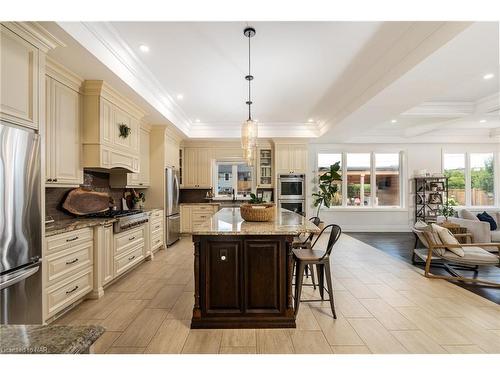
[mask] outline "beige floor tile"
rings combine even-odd
[[[190,331],[190,321],[185,321],[170,319],[163,320],[164,321],[147,347],[145,353],[180,354]]]
[[[301,303],[298,316],[296,318],[296,328],[299,330],[320,330],[320,327],[315,318],[308,303]]]
[[[342,346],[347,345],[364,345],[364,343],[353,328],[345,318],[344,316],[339,313],[337,315],[337,319],[333,319],[330,309],[312,308],[313,313],[325,336],[329,344]]]
[[[415,303],[411,301],[404,296],[399,292],[392,287],[388,285],[380,284],[371,284],[367,286],[381,298],[385,301],[390,305],[396,307],[415,306]]]
[[[175,272],[171,273],[166,279],[166,285],[180,285],[185,286],[193,277],[194,272],[192,266],[187,267],[189,268],[181,268],[175,269]]]
[[[201,329],[199,330],[191,330],[187,338],[183,348],[182,353],[187,354],[218,354],[221,344],[222,334],[222,330],[210,329]]]
[[[500,337],[492,332],[484,328],[478,324],[467,319],[459,318],[439,318],[440,322],[451,329],[454,329],[467,339],[472,343],[480,347],[484,352],[492,354],[500,354]]]
[[[391,335],[389,331],[384,328],[375,318],[361,318],[355,319],[353,318],[348,320],[357,333],[366,344],[372,353],[379,354],[392,354],[407,353],[406,349]]]
[[[112,284],[107,290],[114,292],[134,292],[138,290],[144,283],[147,277],[146,275],[140,273],[135,270],[133,270],[120,277],[120,279]]]
[[[401,294],[421,308],[428,311],[433,315],[437,317],[461,317],[462,313],[460,309],[459,310],[455,304],[455,307],[449,299],[443,298],[430,297],[423,293],[421,293],[416,290],[410,291],[404,291],[400,292]]]
[[[104,320],[102,322],[103,327],[108,331],[124,331],[135,318],[147,305],[148,301],[138,300],[128,300],[130,301],[125,301],[118,307]]]
[[[484,351],[479,347],[475,345],[457,345],[455,346],[447,345],[443,347],[447,350],[448,353],[453,354],[484,354]]]
[[[134,320],[117,340],[113,344],[113,346],[138,347],[146,347],[168,314],[168,310],[156,309],[144,309]]]
[[[500,336],[500,330],[490,330],[491,332],[499,336]]]
[[[290,333],[291,338],[294,349],[296,354],[331,354],[332,352],[330,347],[325,337],[321,331],[314,331],[296,330]]]
[[[223,345],[220,349],[219,354],[257,354],[256,347],[254,346],[249,346],[229,347],[225,347]]]
[[[283,329],[257,329],[257,352],[260,354],[293,354],[294,350],[290,335],[287,330]]]
[[[152,278],[154,279],[149,279],[144,281],[143,285],[134,292],[128,294],[128,299],[150,300],[156,296],[159,291],[164,285],[164,280],[160,279]]]
[[[161,288],[153,299],[151,299],[149,303],[148,308],[154,308],[169,309],[173,307],[183,292],[183,287],[176,285],[166,285]]]
[[[398,307],[397,310],[426,334],[439,344],[442,345],[463,345],[472,344],[470,341],[460,334],[454,329],[448,327],[440,322],[439,318],[434,317],[429,315],[428,311],[415,307]]]
[[[170,311],[167,318],[170,319],[185,320],[189,320],[192,318],[192,314],[194,303],[194,293],[189,291],[187,292],[183,292],[177,300],[175,304]]]
[[[430,337],[423,332],[419,330],[405,330],[401,331],[391,331],[391,334],[407,349],[409,353],[416,354],[441,354],[446,352],[443,348]]]
[[[222,341],[221,346],[256,346],[256,334],[255,329],[224,329],[222,336]]]
[[[361,345],[336,345],[331,346],[333,354],[371,354],[371,352],[367,346]]]
[[[107,352],[107,351],[120,335],[122,333],[118,332],[114,332],[108,331],[109,332],[104,332],[102,336],[93,344],[91,348],[91,352],[95,354],[102,354]]]
[[[401,330],[416,329],[416,326],[408,320],[401,314],[382,299],[361,299],[360,301],[367,309],[386,329],[391,330]]]
[[[112,347],[106,352],[109,354],[140,354],[144,353],[144,347]]]
[[[361,304],[359,300],[354,297],[350,292],[344,291],[340,291],[335,293],[335,306],[337,311],[338,309],[340,313],[347,318],[353,318],[372,317],[372,314]]]
[[[369,288],[361,281],[357,279],[342,279],[342,283],[347,290],[357,299],[370,298],[379,298],[379,295]]]

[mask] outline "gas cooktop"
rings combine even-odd
[[[96,213],[85,215],[86,218],[108,218],[117,219],[113,225],[113,229],[115,233],[121,232],[143,224],[148,222],[148,214],[141,210],[108,210],[108,211]]]
[[[85,217],[90,218],[116,218],[133,215],[143,213],[143,211],[141,210],[109,210],[107,211],[89,214],[85,215]]]

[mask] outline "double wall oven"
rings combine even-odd
[[[278,176],[278,203],[280,207],[297,213],[305,216],[305,174],[282,174]]]

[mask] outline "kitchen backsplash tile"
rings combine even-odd
[[[209,201],[206,199],[207,192],[211,193],[211,189],[180,189],[179,200],[180,203],[206,203]]]

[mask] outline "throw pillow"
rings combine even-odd
[[[437,233],[442,242],[442,243],[446,244],[455,245],[459,245],[460,243],[458,241],[448,229],[435,224],[431,224],[432,228],[433,229],[435,233]],[[466,254],[465,253],[462,247],[447,247],[448,250],[452,252],[461,257],[462,257]]]
[[[459,212],[459,217],[463,218],[464,219],[476,221],[480,221],[479,220],[473,213],[466,209],[461,209]]]
[[[420,220],[415,223],[414,227],[416,231],[417,236],[424,246],[428,248],[429,246],[427,239],[428,238],[432,243],[437,245],[442,244],[442,242],[437,233],[434,232],[432,226]],[[445,248],[436,248],[432,251],[438,256],[442,256],[446,250]],[[422,233],[419,232],[424,232],[429,237],[427,237]]]
[[[485,210],[483,213],[477,214],[477,218],[481,221],[488,222],[490,225],[490,230],[493,231],[497,229],[497,224],[493,218],[493,217],[489,215]]]

